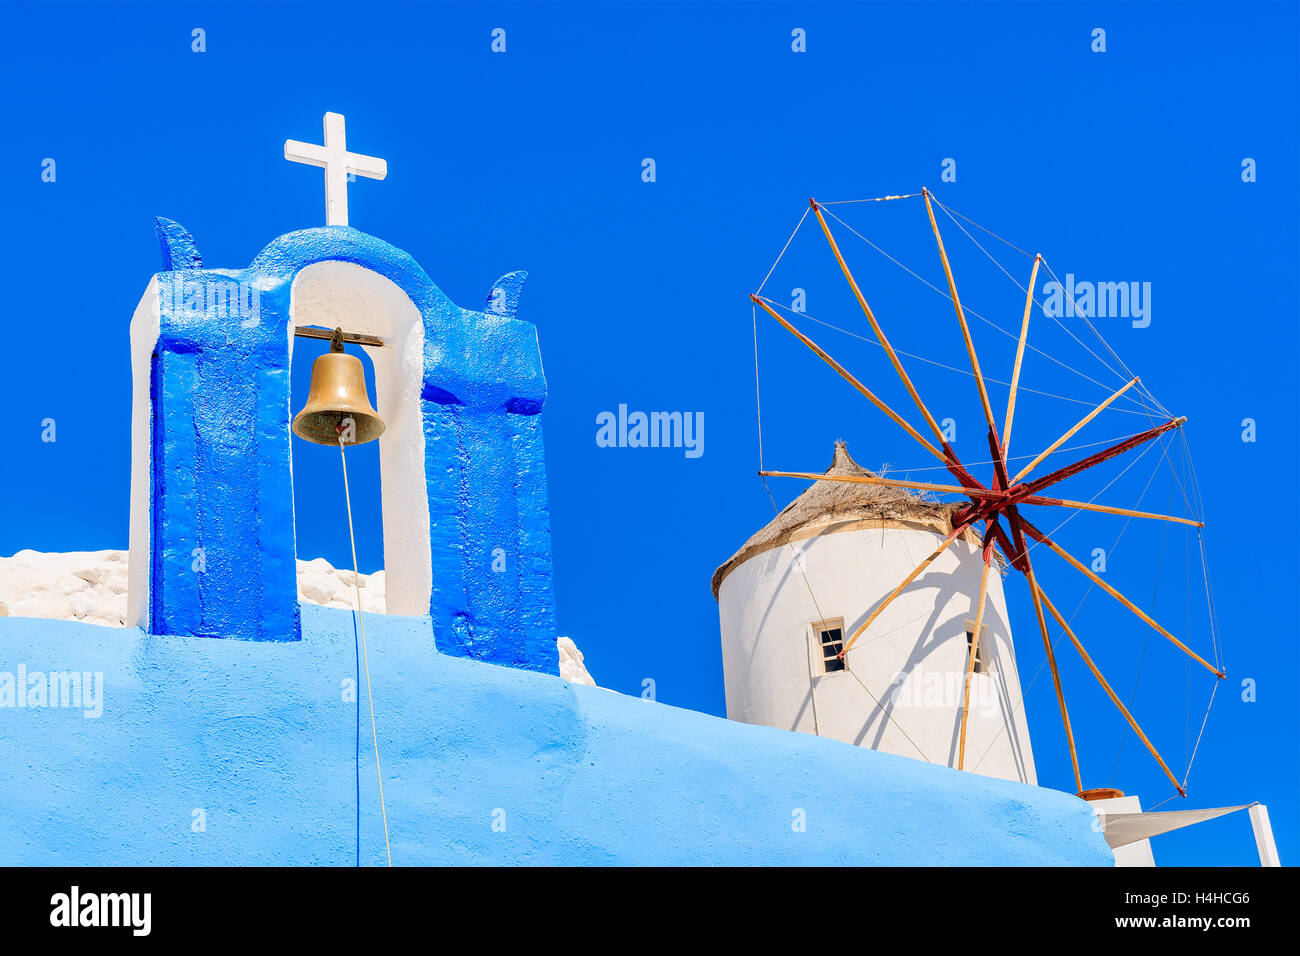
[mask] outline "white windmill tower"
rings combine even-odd
[[[965,683],[976,615],[972,597],[979,591],[983,567],[982,542],[972,529],[948,548],[872,622],[870,635],[838,658],[847,639],[917,563],[944,543],[957,505],[932,502],[892,486],[816,481],[714,573],[712,584],[720,612],[727,712],[730,719],[814,734],[930,762],[956,766]],[[987,601],[980,626],[966,731],[966,768],[985,775],[1037,784],[1000,574],[988,575]],[[845,444],[837,442],[829,476],[871,476],[850,458]]]

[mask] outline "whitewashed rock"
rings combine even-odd
[[[70,620],[105,626],[126,626],[128,552],[116,550],[52,553],[21,550],[9,558],[0,557],[0,617],[10,616]],[[335,569],[323,558],[297,562],[298,600],[339,609],[351,609],[357,606],[353,572],[349,569]],[[562,637],[557,640],[560,674],[567,682],[597,686],[583,663],[584,657],[570,638]],[[386,613],[384,570],[370,575],[359,575],[362,609],[367,613]]]
[[[127,553],[123,551],[44,553],[24,549],[7,558],[0,558],[0,616],[51,618],[110,626],[125,626],[127,599]],[[352,571],[333,568],[327,560],[298,561],[298,588],[300,601],[340,608],[355,608],[356,598]],[[385,613],[383,571],[371,576],[360,575],[362,609],[369,613]],[[377,586],[372,586],[371,579],[378,577]]]
[[[0,558],[0,599],[8,609],[8,616],[56,618],[112,626],[123,626],[126,609],[125,593],[127,566],[125,551],[73,552],[46,554],[24,549],[9,558]]]
[[[557,642],[560,676],[568,682],[590,686],[598,686],[584,665],[584,656],[571,639],[567,637],[559,637]]]

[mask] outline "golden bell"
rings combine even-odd
[[[385,430],[385,423],[371,404],[366,387],[363,365],[359,358],[342,352],[342,333],[337,331],[331,342],[331,351],[314,360],[308,398],[304,407],[292,421],[293,433],[306,440],[323,445],[339,445],[340,428],[347,428],[345,421],[350,418],[354,423],[352,434],[345,443],[360,445],[379,438]]]

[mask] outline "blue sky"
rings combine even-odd
[[[7,273],[5,367],[11,414],[0,552],[126,547],[130,385],[127,322],[158,262],[152,217],[169,216],[193,231],[208,266],[241,268],[275,235],[324,222],[321,173],[282,160],[283,139],[317,140],[325,110],[347,115],[349,148],[388,159],[389,179],[350,187],[352,224],[410,251],[456,303],[477,308],[498,275],[529,269],[520,315],[537,324],[551,394],[545,416],[559,619],[602,684],[635,695],[650,677],[661,701],[719,714],[725,709],[712,570],[774,514],[758,470],[751,293],[758,287],[808,203],[933,190],[940,201],[1081,281],[1151,282],[1149,326],[1100,316],[1093,324],[1165,407],[1180,416],[1202,495],[1226,682],[1220,685],[1191,774],[1188,807],[1268,802],[1283,861],[1297,859],[1296,572],[1286,524],[1297,489],[1296,4],[470,4],[6,5],[0,8],[0,80],[7,91],[0,185]],[[768,319],[759,323],[765,462],[772,468],[823,470],[839,437],[861,463],[936,481],[923,452]],[[1043,556],[1038,576],[1064,609],[1081,605],[1075,628],[1181,777],[1213,682],[1058,560]],[[1110,548],[1107,579],[1209,653],[1199,555],[1183,531],[1135,521],[1115,548],[1123,518],[1084,514],[1058,536],[1077,555]],[[1076,372],[1032,354],[1024,370],[1026,393],[1018,406],[1015,444],[1021,453],[1043,447],[1119,383],[1062,328],[1037,312],[1030,340]],[[966,364],[948,301],[832,222],[869,299],[898,348],[942,365]],[[1062,665],[1087,786],[1116,785],[1156,804],[1172,790],[1067,647]],[[808,315],[858,334],[869,332],[810,219],[763,290],[779,303],[805,288]],[[842,219],[932,284],[944,283],[920,200],[831,206]],[[596,446],[596,415],[619,408],[704,412],[704,454]],[[1016,328],[1024,294],[939,211],[963,299],[998,326]],[[937,417],[952,417],[962,458],[985,461],[981,412],[970,378],[919,360],[904,360]],[[1253,864],[1254,844],[1243,813],[1158,840],[1161,863]],[[1156,471],[1158,449],[1105,490],[1099,501],[1180,514],[1181,444]],[[1050,681],[1036,681],[1025,700],[1042,784],[1073,788]],[[919,426],[879,348],[807,320],[802,327]],[[353,487],[364,569],[381,567],[376,462],[359,458]],[[1039,671],[1043,654],[1022,580],[1006,580],[1023,679]],[[341,495],[334,461],[295,449],[297,502]],[[977,322],[974,337],[989,377],[1007,378],[1015,341]],[[343,523],[300,531],[300,553],[348,563]],[[1095,441],[1140,431],[1146,418],[1108,410],[1077,439]],[[1023,284],[1031,259],[974,229],[971,233]],[[1063,496],[1091,498],[1128,462],[1060,489]],[[778,506],[804,485],[773,478]],[[494,27],[507,30],[506,54],[489,50]],[[206,30],[207,52],[191,52],[193,28]],[[44,418],[57,421],[57,442],[40,441]],[[806,30],[807,52],[791,51],[792,29]],[[1243,159],[1257,161],[1257,182],[1242,182]],[[1106,30],[1106,52],[1091,52],[1093,29]],[[56,160],[56,182],[41,181],[43,159]],[[656,182],[642,182],[643,159],[655,159]],[[1241,440],[1245,418],[1256,420],[1257,441]],[[942,181],[943,160],[955,159],[956,182]],[[296,363],[297,395],[305,391],[307,363]]]

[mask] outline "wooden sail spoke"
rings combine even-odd
[[[1037,588],[1037,593],[1049,611],[1064,631],[1084,662],[1133,730],[1155,759],[1181,795],[1186,796],[1186,790],[1174,775],[1147,736],[1141,729],[1128,709],[1111,687],[1084,648],[1067,622],[1041,589]]]
[[[1203,527],[1205,523],[1193,519],[1098,504],[1091,502],[1084,502],[1031,495],[1020,499],[1020,503],[1026,504],[1065,507],[1088,511],[1159,520],[1186,524],[1195,527]]]
[[[954,275],[933,212],[930,195],[928,188],[923,188],[922,192],[931,227],[934,234],[950,292],[950,296],[957,316],[980,397],[987,424],[992,435],[996,438],[997,430],[985,383],[964,311],[956,288]]]
[[[897,374],[919,410],[941,445],[947,444],[941,430],[905,371],[898,357],[862,293],[837,244],[823,215],[820,205],[814,200],[810,200],[810,204],[828,241],[840,267],[869,323],[881,345],[885,350]]]
[[[1018,385],[1024,353],[1026,347],[1030,316],[1034,302],[1034,292],[1036,285],[1036,277],[1043,258],[1036,254],[1028,285],[1020,335],[1012,374],[1004,427],[1001,435],[1003,456],[1008,455]]]
[[[966,744],[970,691],[976,661],[979,650],[982,625],[986,603],[988,579],[991,562],[991,554],[986,554],[983,565],[973,635],[971,639],[965,673],[964,692],[960,726],[958,762],[958,770],[964,769],[964,761]]]
[[[1111,404],[1120,397],[1130,388],[1138,383],[1139,379],[1135,377],[1093,409],[1089,413],[1022,469],[1011,481],[1012,486],[1017,484],[1038,465]]]
[[[838,657],[842,659],[852,647],[857,640],[891,603],[935,560],[970,526],[971,521],[967,521],[955,528],[935,550],[922,561],[915,568],[870,614],[867,618],[853,633],[843,647]]]
[[[1065,730],[1077,792],[1082,792],[1083,788],[1073,732],[1065,700],[1058,666],[1043,611],[1041,595],[1031,568],[1025,573],[1030,589],[1037,620],[1053,682]]]
[[[886,486],[965,495],[983,498],[995,499],[1002,496],[999,492],[983,489],[973,489],[961,486],[917,482],[883,477],[860,475],[836,475],[808,472],[760,471],[760,475],[768,477],[790,477],[821,481]]]
[[[921,482],[877,476],[829,475],[820,473],[765,470],[758,474],[767,477],[790,477],[810,480],[885,486],[961,495],[973,498],[995,501],[1007,495],[994,489],[974,488],[963,486]],[[1013,498],[1017,503],[1034,505],[1067,507],[1082,510],[1181,523],[1196,527],[1203,527],[1205,523],[1192,519],[1093,503],[1033,495]]]
[[[1222,680],[1226,675],[1193,651],[1108,583],[1037,529],[1026,520],[1022,519],[1025,531],[1038,542],[1044,544],[1117,600],[1140,619],[1158,632],[1186,654]]]
[[[778,313],[762,298],[756,295],[751,295],[751,300],[761,307],[811,350],[826,362],[851,385],[904,430],[927,450],[945,464],[951,463],[949,457],[932,445],[897,413],[868,389],[839,363],[808,337],[799,331],[794,326]]]
[[[1170,421],[1124,440],[1110,447],[1032,481],[1027,482],[1023,489],[1016,493],[1023,495],[1034,495],[1043,489],[1128,451],[1173,429],[1181,426],[1187,419],[1182,417]]]

